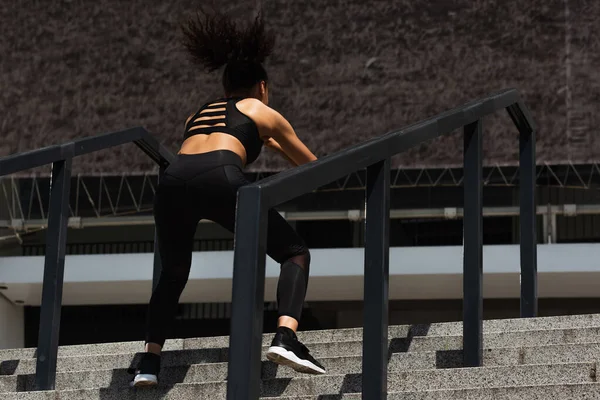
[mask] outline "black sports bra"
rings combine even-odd
[[[242,97],[233,97],[231,98],[221,98],[211,102],[205,103],[193,116],[185,126],[184,140],[194,135],[201,134],[210,134],[216,132],[221,132],[229,134],[237,138],[243,145],[246,151],[247,158],[246,165],[255,161],[258,157],[264,143],[259,134],[258,129],[253,120],[239,111],[235,105],[240,100],[245,99]],[[214,117],[210,119],[196,120],[204,117]],[[191,127],[202,126],[201,128],[197,128],[190,131]]]

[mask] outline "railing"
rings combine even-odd
[[[260,360],[262,335],[267,217],[268,209],[363,168],[367,168],[366,205],[363,371],[363,398],[373,400],[386,398],[387,376],[389,246],[389,219],[390,157],[421,143],[464,127],[465,154],[464,159],[464,366],[481,366],[482,356],[482,118],[505,107],[520,133],[521,317],[531,317],[537,314],[535,203],[535,125],[515,90],[507,90],[473,102],[397,132],[390,133],[300,167],[286,171],[240,189],[236,221],[232,313],[228,386],[228,399],[258,399],[260,386]],[[0,158],[0,176],[52,163],[49,212],[35,383],[38,390],[53,390],[55,383],[63,282],[72,157],[128,143],[134,142],[164,170],[174,156],[157,142],[144,128],[139,127]],[[153,280],[155,285],[160,269],[160,261],[155,251]]]
[[[521,317],[534,317],[537,313],[537,275],[535,213],[535,127],[528,110],[522,103],[516,90],[506,90],[467,104],[401,130],[387,134],[308,164],[278,174],[239,189],[235,234],[232,317],[229,356],[228,400],[259,399],[261,372],[260,364],[262,339],[267,213],[270,208],[315,189],[359,169],[367,168],[366,209],[362,399],[378,400],[387,398],[389,239],[389,219],[390,157],[419,144],[464,127],[464,282],[463,345],[465,366],[482,366],[483,303],[482,290],[482,118],[505,107],[520,133],[520,213],[521,279]]]
[[[35,383],[37,390],[54,390],[55,384],[63,284],[67,226],[69,214],[69,201],[72,159],[77,156],[128,143],[133,142],[158,164],[162,172],[175,157],[141,126],[126,130],[83,139],[60,145],[52,146],[20,154],[0,158],[0,176],[45,165],[52,163],[48,225],[46,236],[46,248],[41,307]],[[155,286],[160,270],[159,254],[155,251],[153,281]]]

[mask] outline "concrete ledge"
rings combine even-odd
[[[65,282],[63,297],[63,305],[112,304],[146,304],[150,299],[153,262],[153,253],[143,254],[75,255],[66,257]],[[390,253],[390,299],[462,299],[462,246],[391,248]],[[538,245],[538,257],[539,297],[598,297],[597,289],[600,285],[600,244],[556,244],[552,245]],[[364,248],[312,250],[311,282],[307,294],[307,301],[363,300]],[[193,254],[192,268],[188,284],[181,298],[181,303],[220,302],[231,302],[233,252],[219,252],[197,252]],[[518,298],[520,291],[520,269],[519,246],[503,246],[484,246],[484,294],[486,298]],[[0,257],[0,284],[8,287],[1,292],[13,302],[23,301],[25,305],[40,305],[43,271],[43,257]],[[269,258],[267,263],[265,301],[275,301],[279,266]]]

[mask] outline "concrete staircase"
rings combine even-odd
[[[521,400],[528,399],[600,399],[600,384],[596,383],[597,362],[600,358],[600,314],[559,317],[485,321],[484,326],[484,368],[461,368],[462,323],[454,323],[389,327],[390,353],[388,381],[388,399],[422,400],[467,399]],[[168,340],[163,355],[160,387],[132,389],[127,386],[133,376],[127,374],[127,368],[137,361],[142,342],[132,342],[60,347],[59,354],[56,391],[33,392],[35,365],[35,349],[0,350],[0,400],[50,400],[209,399],[226,399],[228,337]],[[267,361],[262,364],[262,398],[332,400],[360,399],[361,379],[362,329],[299,332],[299,337],[327,369],[328,373],[321,376],[301,375],[288,368],[277,366]],[[272,333],[263,337],[263,355],[271,341]]]

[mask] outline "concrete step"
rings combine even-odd
[[[591,383],[596,381],[596,362],[586,363],[543,364],[473,368],[392,371],[388,376],[388,391],[410,391],[477,388],[547,384]],[[327,393],[352,393],[361,391],[361,374],[355,371],[360,370],[360,361],[352,358],[340,358],[331,362],[336,364],[336,372],[331,371],[329,375],[314,376],[298,374],[286,367],[279,367],[273,364],[265,365],[263,372],[263,396],[302,395],[315,395]],[[202,383],[207,394],[224,393],[227,375],[227,364],[201,364],[183,367],[170,367],[163,370],[160,377],[162,385],[170,386],[182,383]],[[58,373],[56,379],[56,390],[83,390],[91,388],[119,389],[127,386],[132,377],[124,370],[98,370],[63,373]],[[0,393],[26,391],[33,390],[34,375],[0,376]]]
[[[493,349],[522,348],[571,344],[591,344],[600,343],[600,328],[582,328],[580,329],[556,329],[537,331],[522,331],[484,334],[484,348],[488,352]],[[463,348],[463,339],[459,336],[424,336],[408,338],[394,338],[389,340],[389,353],[443,352],[438,355],[442,360],[449,357],[451,361],[457,359],[456,352]],[[137,362],[138,353],[129,352],[122,354],[94,354],[81,356],[59,357],[58,364],[58,371],[66,371],[98,369],[126,368]],[[228,348],[205,348],[184,350],[164,351],[163,366],[188,365],[202,363],[226,362],[228,358]],[[312,354],[318,358],[362,355],[362,342],[357,341],[345,342],[337,341],[328,343],[313,343],[308,345]],[[36,360],[31,358],[0,361],[0,375],[25,374],[34,372]],[[523,357],[544,362],[547,357],[537,358],[534,351],[530,350],[526,353],[519,353],[519,357]],[[514,357],[504,351],[490,353],[486,357]],[[263,360],[270,341],[263,346]],[[587,361],[571,358],[566,358],[562,361]],[[596,346],[588,348],[596,354]],[[568,350],[564,350],[564,357],[568,357]],[[570,356],[575,357],[582,352]]]
[[[549,385],[505,387],[482,389],[444,390],[439,390],[419,392],[392,392],[388,394],[387,399],[392,400],[512,400],[572,400],[576,399],[595,400],[600,400],[600,383],[586,383],[584,384]],[[350,394],[337,394],[314,396],[280,397],[267,399],[288,400],[362,400],[362,396],[359,392]],[[165,400],[169,400],[173,397],[167,396]]]
[[[575,344],[506,348],[495,348],[485,349],[483,356],[484,366],[499,366],[533,364],[592,362],[600,359],[600,343]],[[390,371],[418,369],[453,368],[462,367],[462,350],[443,350],[428,352],[392,352],[396,349],[391,349]],[[63,372],[112,369],[126,369],[137,365],[141,353],[135,354],[122,354],[63,357],[58,359],[57,372]],[[360,372],[362,364],[362,342],[338,342],[336,343],[312,344],[311,353],[322,362],[330,373],[351,373],[347,371],[338,371],[338,365],[332,361],[342,356],[352,358],[357,367],[353,372]],[[174,367],[183,367],[196,364],[206,364],[227,363],[227,349],[199,349],[195,350],[168,351],[163,353],[161,364],[163,368]],[[0,375],[20,375],[35,374],[36,359],[7,361],[0,363]],[[262,359],[266,360],[266,346],[263,350]],[[264,364],[270,364],[265,360]]]
[[[600,400],[600,383],[584,383],[582,384],[549,385],[505,387],[482,389],[442,390],[419,392],[391,392],[387,395],[388,400],[520,400],[526,399],[531,400],[572,400],[576,399],[595,400]],[[164,400],[187,400],[186,395],[195,400],[206,400],[210,397],[199,397],[195,392],[199,389],[197,384],[182,385],[177,385],[175,391],[171,388],[162,388],[146,390],[124,389],[117,390],[95,389],[80,391],[59,391],[12,393],[3,394],[2,400]],[[343,394],[316,395],[310,396],[262,397],[261,400],[362,400],[362,393],[347,393]],[[225,396],[211,396],[209,400],[225,400]]]
[[[507,348],[570,344],[589,343],[593,343],[600,342],[600,328],[595,327],[591,328],[571,329],[557,329],[488,333],[483,335],[483,345],[485,349],[496,348]],[[463,348],[463,340],[462,336],[439,336],[437,337],[415,337],[404,340],[400,339],[392,339],[392,347],[400,349],[400,351],[415,352],[445,350],[458,350]]]
[[[516,386],[537,386],[533,389],[521,388],[520,397],[528,391],[534,396],[540,385],[554,385],[545,391],[547,397],[523,397],[519,398],[558,399],[551,390],[566,385],[576,385],[578,389],[562,390],[567,393],[593,392],[583,384],[596,382],[596,363],[576,363],[574,364],[536,365],[504,367],[468,368],[456,369],[415,371],[388,374],[388,392],[406,392],[390,398],[421,400],[430,399],[480,399],[483,393],[488,399],[506,398],[517,399]],[[179,384],[171,386],[164,385],[157,389],[148,388],[132,389],[115,385],[104,388],[91,389],[89,384],[85,390],[62,390],[54,399],[66,400],[119,399],[225,399],[227,382],[223,381],[216,382]],[[264,380],[261,385],[261,396],[272,398],[286,397],[299,398],[319,396],[318,400],[323,400],[325,394],[361,393],[361,374],[350,374]],[[21,398],[13,395],[12,399],[27,400],[36,399],[28,395],[49,396],[38,393],[20,393]],[[11,394],[1,393],[2,399],[9,399]],[[565,399],[588,398],[579,396],[565,397]],[[49,398],[39,397],[45,400]]]
[[[387,395],[388,400],[454,400],[458,399],[465,400],[546,400],[550,399],[557,400],[572,400],[576,399],[595,400],[600,400],[600,383],[585,383],[583,384],[549,385],[505,387],[482,389],[440,390],[417,392],[392,392]],[[351,394],[337,394],[314,396],[280,397],[268,399],[287,400],[362,400],[362,396],[359,392]],[[164,399],[171,400],[170,395]]]
[[[600,384],[594,383],[585,383],[583,384],[551,385],[501,387],[497,388],[479,389],[446,390],[418,392],[396,392],[388,396],[388,400],[452,400],[456,399],[467,400],[567,400],[600,400]],[[318,397],[321,400],[332,400],[336,399],[335,395]],[[359,396],[352,398],[346,400],[360,400]]]
[[[88,365],[88,369],[65,372],[61,372],[57,374],[56,388],[60,390],[73,389],[84,389],[88,387],[123,387],[132,379],[132,375],[128,374],[127,368],[109,368],[105,369],[98,366],[94,368]],[[161,384],[170,385],[181,383],[220,381],[226,380],[228,375],[228,364],[224,362],[195,364],[187,362],[179,363],[172,362],[180,365],[162,366],[160,377]],[[435,368],[440,358],[434,353],[399,353],[391,355],[388,366],[390,373],[412,369],[426,369]],[[335,375],[346,374],[356,374],[362,372],[362,356],[353,356],[351,357],[339,357],[321,358],[322,362],[329,374]],[[30,373],[25,375],[0,376],[0,388],[6,391],[28,391],[34,389],[34,370]],[[307,375],[299,373],[290,368],[280,366],[268,361],[262,361],[261,376],[263,380],[282,378],[306,377]],[[455,365],[462,364],[455,351],[451,356]],[[519,357],[514,357],[515,364]],[[77,386],[72,386],[75,381]]]
[[[522,331],[491,333],[484,334],[484,348],[488,349],[499,348],[541,346],[600,342],[600,327],[591,327],[575,329],[553,329],[534,331]],[[391,353],[408,352],[421,352],[459,350],[463,347],[463,336],[445,336],[389,337],[389,348]],[[314,355],[320,357],[327,357],[347,355],[362,355],[362,341],[337,341],[315,343],[305,342]],[[178,355],[186,358],[186,351],[195,350],[189,355],[204,360],[196,362],[219,362],[227,359],[227,349],[213,347],[201,348],[203,342],[189,340],[184,351],[165,346],[165,354],[179,350]],[[93,363],[93,359],[101,359],[110,354],[119,354],[123,363],[123,354],[128,354],[131,359],[135,353],[143,349],[143,345],[132,349],[129,344],[133,341],[123,343],[116,343],[114,347],[106,347],[104,352],[98,352],[97,348],[88,353],[77,353],[71,350],[59,352],[59,358],[90,356],[89,361],[80,361]],[[0,354],[0,374],[13,373],[8,371],[14,370],[18,364],[25,361],[24,368],[30,368],[35,361],[33,357],[35,349],[23,349],[14,351],[6,350]],[[272,336],[263,341],[263,354],[270,344]]]
[[[536,330],[556,330],[578,328],[600,328],[600,314],[583,315],[499,320],[484,321],[484,333],[493,333]],[[392,326],[389,329],[389,338],[400,338],[430,336],[462,336],[462,322],[450,322],[448,323],[423,324]],[[59,349],[59,356],[64,357],[69,356],[97,354],[114,354],[136,352],[143,348],[143,341],[135,341],[133,342],[109,343],[82,345],[62,346]],[[362,341],[362,327],[354,329],[343,329],[299,332],[298,336],[305,344],[343,341]],[[207,348],[221,348],[229,346],[229,336],[187,339],[175,339],[167,340],[164,350],[177,350]],[[27,348],[25,349],[14,349],[0,350],[0,361],[22,359],[35,357],[36,348]],[[268,345],[274,336],[271,332],[263,335],[263,345]]]

